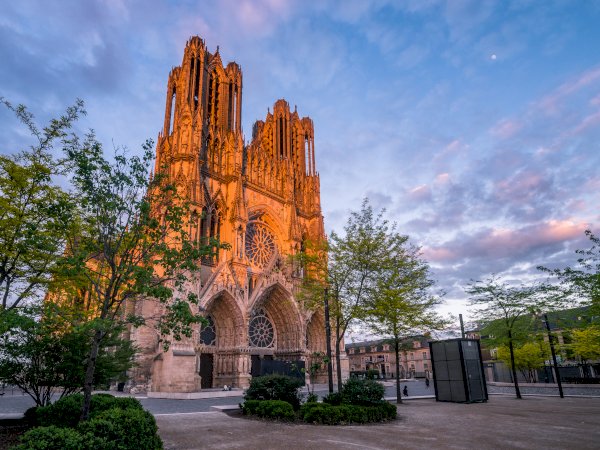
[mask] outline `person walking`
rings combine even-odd
[[[425,380],[426,388],[428,388],[430,384],[429,378],[426,378]]]
[[[406,398],[408,395],[408,391],[407,386],[404,386],[403,393],[403,394]]]

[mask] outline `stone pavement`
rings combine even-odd
[[[522,400],[504,396],[492,396],[487,403],[463,404],[436,402],[432,400],[407,401],[398,407],[399,419],[388,423],[358,426],[320,426],[304,424],[290,424],[248,419],[238,414],[215,412],[157,415],[159,432],[165,443],[165,449],[189,450],[202,449],[364,449],[372,450],[403,449],[594,449],[600,448],[600,398],[527,397]]]

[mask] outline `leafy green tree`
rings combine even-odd
[[[378,279],[373,292],[365,306],[363,316],[368,326],[373,333],[383,336],[393,345],[395,354],[395,364],[397,403],[402,403],[400,380],[400,355],[403,350],[402,341],[409,334],[420,334],[444,328],[448,323],[435,311],[435,307],[441,303],[441,297],[431,293],[434,282],[430,274],[429,266],[420,256],[419,249],[408,244],[407,236],[388,236],[388,241],[401,244],[392,248],[383,269],[379,274]]]
[[[540,341],[538,342],[527,342],[520,346],[514,348],[514,362],[516,369],[520,371],[528,382],[532,383],[536,381],[535,373],[537,369],[544,366],[545,361],[549,359],[550,351],[547,343]],[[512,362],[508,346],[500,346],[497,351],[497,357],[512,369]]]
[[[191,336],[193,324],[201,322],[203,318],[190,307],[198,303],[197,296],[185,286],[198,269],[201,258],[212,255],[215,249],[227,247],[214,240],[204,244],[193,241],[189,235],[191,212],[188,200],[177,192],[167,171],[162,169],[151,178],[149,171],[154,158],[152,141],[145,142],[142,155],[128,157],[124,150],[116,150],[113,163],[104,158],[102,146],[91,132],[83,141],[75,138],[65,152],[71,166],[72,194],[78,200],[82,226],[69,236],[67,257],[61,275],[75,283],[78,289],[56,294],[58,302],[71,301],[77,291],[84,294],[89,313],[89,325],[93,331],[85,368],[83,420],[88,418],[91,395],[100,351],[108,346],[107,337],[128,324],[138,326],[146,323],[155,326],[162,337],[163,346],[167,349],[171,339]],[[141,299],[156,300],[159,304],[160,314],[150,319],[137,314],[136,302]]]
[[[27,128],[36,143],[30,148],[9,156],[0,155],[0,315],[19,306],[28,299],[39,298],[54,278],[57,264],[65,251],[66,231],[73,223],[74,204],[72,198],[55,184],[53,177],[60,174],[64,169],[61,163],[52,157],[56,146],[65,146],[73,138],[71,127],[80,115],[84,114],[83,103],[79,101],[68,109],[62,117],[50,121],[49,125],[40,130],[34,121],[33,115],[22,105],[15,107],[1,97],[0,102],[10,109]]]
[[[510,362],[517,398],[522,399],[517,379],[514,348],[523,334],[517,333],[523,330],[520,326],[524,323],[520,319],[529,314],[534,314],[544,307],[549,298],[541,295],[538,286],[512,286],[497,276],[493,275],[483,281],[475,281],[468,285],[466,292],[471,295],[470,304],[477,307],[475,313],[482,322],[493,328],[492,333],[497,343],[504,343],[509,347]],[[490,328],[485,332],[490,333]]]
[[[584,361],[600,359],[600,327],[596,325],[593,325],[586,328],[572,330],[572,342],[569,346],[571,351],[576,355],[577,355]]]
[[[85,374],[85,359],[90,347],[90,329],[85,322],[74,326],[75,319],[69,316],[69,312],[50,302],[41,306],[29,307],[8,311],[0,318],[0,381],[17,386],[32,398],[38,406],[47,406],[55,395],[62,397],[82,390]],[[115,329],[105,338],[106,345],[99,353],[94,379],[95,385],[105,385],[131,367],[134,349],[130,341],[121,339],[119,329]]]
[[[584,304],[590,305],[596,313],[600,312],[600,237],[593,234],[591,230],[586,230],[585,233],[591,242],[591,248],[583,250],[575,250],[578,256],[576,265],[562,269],[556,269],[552,270],[542,266],[537,268],[560,279],[560,285],[563,289],[563,295],[569,297],[575,302],[583,301]]]
[[[367,199],[363,200],[360,211],[352,211],[345,225],[343,235],[332,232],[327,241],[306,244],[306,248],[297,258],[304,271],[304,280],[300,297],[308,302],[308,306],[321,307],[324,288],[328,289],[330,309],[330,318],[334,332],[335,351],[338,391],[342,388],[341,362],[340,353],[345,333],[351,325],[359,320],[378,280],[378,275],[388,261],[388,256],[393,249],[403,244],[405,238],[391,232],[394,228],[383,217],[383,212],[376,214]]]

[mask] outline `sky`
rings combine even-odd
[[[444,312],[470,314],[464,287],[495,272],[514,282],[528,282],[541,276],[536,266],[561,267],[575,263],[575,249],[589,248],[584,229],[600,230],[600,52],[600,3],[592,1],[378,0],[272,0],[170,1],[80,0],[40,1],[5,1],[0,9],[0,95],[14,103],[25,103],[42,123],[62,112],[78,98],[84,99],[88,115],[77,124],[82,131],[92,127],[106,147],[125,146],[135,153],[147,138],[156,138],[163,122],[168,72],[181,63],[186,40],[194,34],[203,37],[212,53],[219,46],[223,62],[236,61],[243,70],[243,128],[249,141],[253,122],[263,118],[277,99],[284,98],[314,120],[317,169],[320,173],[322,206],[327,230],[341,231],[350,211],[357,210],[365,196],[420,247],[440,288],[446,291]],[[0,109],[0,152],[11,153],[22,147],[26,134],[6,109]]]

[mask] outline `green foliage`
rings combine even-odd
[[[396,407],[388,402],[380,402],[369,406],[353,405],[348,404],[334,405],[326,403],[307,403],[302,406],[299,413],[302,420],[309,423],[332,425],[347,423],[357,423],[362,424],[395,419],[397,414]]]
[[[70,317],[70,311],[47,301],[41,308],[33,307],[10,311],[0,316],[0,344],[3,350],[0,354],[0,381],[9,384],[16,385],[33,398],[37,405],[42,406],[49,404],[52,395],[58,393],[62,396],[79,391],[83,388],[85,373],[85,359],[90,350],[92,333],[88,322],[77,323],[78,317]],[[120,338],[120,329],[113,329],[105,338],[107,347],[100,349],[97,358],[97,369],[94,375],[94,384],[99,385],[107,384],[132,366],[134,349],[130,341]]]
[[[559,299],[549,294],[547,288],[539,286],[523,285],[518,286],[510,285],[500,277],[493,275],[486,280],[473,282],[466,288],[466,292],[471,295],[470,304],[477,307],[476,313],[480,321],[488,325],[488,332],[492,332],[497,342],[505,343],[509,347],[510,361],[514,361],[514,347],[520,343],[524,332],[522,325],[528,323],[522,319],[554,305]],[[516,364],[511,363],[512,372],[517,399],[521,397],[516,371]]]
[[[63,397],[49,406],[36,408],[35,413],[31,413],[32,417],[35,416],[39,425],[44,426],[75,427],[79,422],[84,399],[83,395],[78,393]],[[91,403],[90,416],[93,418],[110,409],[117,409],[121,410],[130,409],[144,410],[141,404],[137,399],[130,397],[116,397],[109,394],[94,394],[91,398]]]
[[[520,371],[529,382],[535,382],[535,370],[545,365],[545,360],[549,359],[550,351],[548,344],[542,341],[538,342],[528,342],[518,347],[514,347],[514,356],[515,368]],[[498,359],[502,360],[508,367],[512,368],[509,348],[506,346],[500,346],[497,351]]]
[[[72,394],[62,398],[50,405],[38,408],[36,413],[38,422],[41,426],[53,426],[74,428],[79,422],[83,400],[83,394]]]
[[[21,449],[30,448],[62,448],[138,450],[142,449],[162,449],[162,443],[157,433],[157,428],[154,417],[149,412],[144,410],[138,400],[130,397],[116,397],[106,394],[96,394],[92,396],[90,421],[80,422],[81,409],[83,404],[84,398],[82,394],[74,394],[62,398],[50,406],[37,408],[28,412],[28,416],[42,426],[27,433],[24,438],[23,445],[39,445],[30,443],[36,439],[48,446],[17,447]],[[47,435],[57,436],[51,440]]]
[[[308,402],[317,402],[319,397],[318,396],[318,395],[313,392],[312,392],[308,394],[307,397],[305,401]]]
[[[333,405],[339,405],[342,403],[343,399],[342,394],[339,392],[332,392],[323,398],[323,402],[326,403]]]
[[[282,375],[265,375],[267,376],[256,377],[252,378],[249,388],[246,390],[244,400],[281,400],[287,402],[293,406],[295,411],[300,407],[301,397],[299,389],[302,385],[302,380]]]
[[[584,360],[591,360],[600,359],[600,326],[590,326],[586,328],[572,331],[572,337],[573,341],[570,345],[570,350]]]
[[[75,211],[75,200],[53,182],[53,176],[62,173],[65,167],[59,162],[55,161],[52,155],[55,146],[66,147],[73,136],[70,131],[73,124],[84,112],[83,102],[79,100],[58,119],[53,119],[47,126],[40,130],[34,121],[33,115],[22,105],[15,107],[1,97],[0,102],[10,109],[26,127],[35,141],[30,148],[11,155],[0,155],[0,241],[0,316],[7,310],[13,309],[28,299],[39,298],[52,282],[66,245],[67,233],[77,221]]]
[[[584,232],[590,241],[591,245],[590,249],[580,250],[576,250],[577,258],[576,264],[572,267],[552,270],[544,267],[537,267],[541,270],[558,278],[562,289],[561,294],[576,302],[582,301],[592,307],[593,311],[597,314],[600,310],[600,237],[594,235],[590,229]]]
[[[258,407],[263,400],[254,400],[248,399],[244,401],[244,403],[240,405],[242,409],[243,414],[246,415],[256,415],[256,412]]]
[[[285,421],[292,421],[296,418],[293,406],[288,402],[280,400],[261,400],[255,410],[255,414],[260,417]]]
[[[90,433],[82,434],[73,428],[63,428],[55,426],[42,427],[34,428],[26,432],[21,438],[21,443],[12,449],[15,450],[95,450],[99,449],[114,448],[108,446],[106,441],[95,437]]]
[[[383,385],[373,380],[361,380],[357,378],[349,378],[344,383],[341,391],[342,403],[356,405],[370,405],[379,403],[383,400],[385,389]]]
[[[83,434],[90,434],[110,443],[110,448],[122,450],[157,449],[162,449],[162,442],[158,434],[158,428],[152,414],[145,410],[136,408],[131,408],[123,409],[113,408],[101,412],[90,419],[79,424],[78,431]]]

